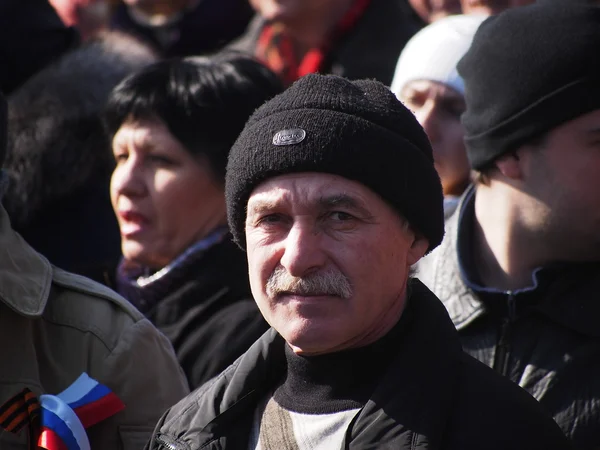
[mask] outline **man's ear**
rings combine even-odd
[[[504,177],[515,180],[519,180],[523,178],[522,162],[517,152],[511,152],[500,157],[495,161],[495,165]]]
[[[429,241],[423,236],[418,233],[415,233],[415,238],[411,246],[408,251],[407,259],[407,263],[411,266],[419,261],[426,253],[429,246]]]

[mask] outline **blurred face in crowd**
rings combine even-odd
[[[302,173],[279,176],[264,182],[253,191],[247,204],[246,239],[252,292],[263,315],[297,353],[311,355],[327,353],[366,345],[380,338],[396,323],[404,306],[409,267],[422,257],[428,246],[427,240],[416,235],[399,215],[375,193],[361,184],[335,175],[318,173]]]
[[[461,14],[461,7],[460,0],[408,0],[415,12],[426,22],[431,23],[443,17],[454,14]]]
[[[459,118],[466,108],[463,95],[446,85],[436,82],[424,80],[418,80],[407,83],[400,93],[399,99],[412,111],[427,134],[433,148],[435,167],[441,179],[444,195],[460,195],[469,182],[470,168],[464,144],[464,128]]]
[[[163,267],[177,257],[188,247],[204,237],[220,224],[225,222],[224,188],[214,180],[208,162],[190,153],[169,131],[165,124],[159,120],[125,121],[113,138],[113,149],[116,164],[111,181],[111,200],[119,223],[122,240],[122,250],[125,260],[157,269]]]
[[[143,11],[149,15],[160,15],[169,16],[178,12],[185,8],[195,0],[123,0],[126,5],[135,7]]]
[[[290,32],[312,29],[318,23],[331,21],[336,19],[339,15],[344,13],[347,7],[351,4],[352,0],[250,0],[250,3],[254,10],[267,20],[283,23]],[[304,36],[296,36],[301,39]]]
[[[55,9],[65,25],[76,27],[79,32],[82,39],[86,40],[91,38],[107,27],[110,16],[110,8],[108,4],[105,0],[49,0],[49,2]]]
[[[527,5],[535,2],[535,0],[461,0],[463,14],[478,14],[491,15],[498,14],[509,8]]]
[[[563,124],[549,132],[539,146],[519,152],[518,162],[521,166],[523,183],[522,189],[527,196],[534,199],[537,204],[536,208],[528,207],[522,214],[522,220],[529,229],[541,235],[555,255],[562,260],[571,261],[600,260],[600,109]]]
[[[296,18],[315,14],[327,9],[329,4],[333,5],[341,0],[250,0],[250,3],[254,10],[267,20],[282,21],[284,22],[297,20]]]

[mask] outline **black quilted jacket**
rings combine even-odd
[[[600,449],[600,263],[559,265],[537,270],[534,276],[533,288],[520,292],[503,292],[470,288],[461,274],[458,257],[459,223],[462,228],[461,239],[467,239],[469,223],[474,220],[472,216],[474,192],[472,188],[465,193],[457,210],[446,222],[446,235],[443,243],[417,265],[417,276],[443,301],[458,332],[464,350],[518,384],[540,401],[579,450]]]
[[[556,424],[528,394],[461,351],[457,334],[439,300],[417,280],[413,280],[408,304],[398,325],[399,331],[395,355],[390,353],[390,363],[367,403],[360,411],[346,433],[341,449],[482,450],[556,450],[569,448],[567,441]],[[254,412],[259,402],[274,388],[285,374],[284,340],[271,328],[249,350],[224,372],[198,389],[168,411],[159,422],[146,450],[247,450]]]

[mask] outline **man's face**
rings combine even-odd
[[[560,258],[566,261],[600,260],[600,109],[563,124],[551,131],[539,148],[534,148],[522,153],[524,172],[524,188],[527,194],[536,199],[540,207],[524,218],[530,227],[539,231]]]
[[[409,0],[410,5],[425,22],[430,23],[446,16],[461,13],[461,5],[460,0]]]
[[[150,15],[160,14],[161,15],[169,15],[177,13],[188,6],[191,2],[191,0],[124,0],[124,3],[130,6],[135,6]]]
[[[402,311],[409,267],[423,255],[427,248],[427,241],[416,236],[394,210],[376,194],[362,184],[332,174],[303,173],[280,176],[269,180],[258,186],[250,196],[247,207],[246,236],[251,288],[258,306],[266,320],[278,331],[297,353],[310,355],[327,353],[365,345],[376,340],[394,325]]]
[[[496,15],[509,8],[527,5],[535,2],[535,0],[461,0],[463,14],[473,14]]]
[[[464,143],[464,127],[459,119],[466,108],[463,95],[444,84],[427,80],[416,80],[406,84],[400,93],[399,98],[414,114],[426,133],[432,145],[435,167],[441,179],[444,195],[460,195],[468,183],[470,175],[470,165],[468,160]]]
[[[304,22],[309,19],[315,19],[333,5],[348,0],[250,0],[250,3],[254,10],[267,20],[285,23],[293,23]]]

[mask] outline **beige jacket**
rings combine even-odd
[[[143,315],[111,290],[86,279],[55,268],[12,230],[5,210],[0,205],[0,405],[26,386],[38,395],[44,393],[57,394],[67,388],[83,371],[112,389],[126,405],[125,409],[111,418],[90,428],[88,432],[92,450],[140,450],[151,435],[154,425],[165,410],[188,393],[187,383],[178,364],[170,343]],[[0,450],[27,450],[27,432],[23,431],[19,437],[2,430],[0,434]]]

